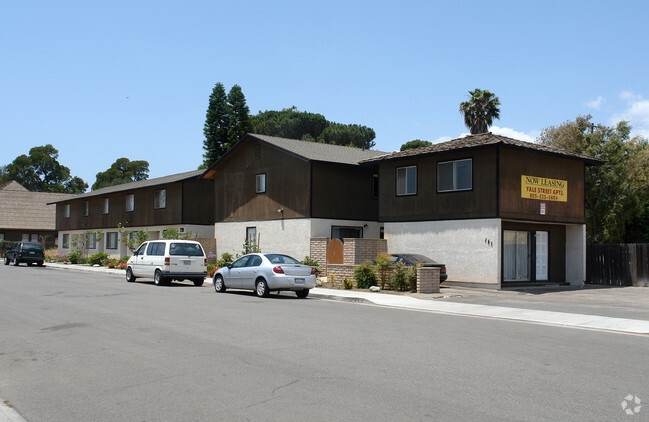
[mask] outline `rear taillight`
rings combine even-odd
[[[170,264],[170,259],[169,257],[165,257],[164,264],[165,266],[169,266]]]
[[[205,257],[204,262],[204,266],[207,266],[207,260]]]
[[[277,274],[284,274],[284,272],[281,266],[277,266],[273,268],[273,272]]]
[[[313,275],[315,274],[315,271],[313,267],[311,267],[311,271],[310,274]]]
[[[446,269],[445,267],[441,267],[440,270],[441,273],[446,273]]]

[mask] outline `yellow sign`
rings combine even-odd
[[[533,176],[521,175],[521,194],[522,198],[535,199],[539,200],[567,202],[567,181]]]

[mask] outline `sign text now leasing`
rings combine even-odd
[[[545,178],[541,177],[522,175],[521,178],[521,194],[522,198],[535,199],[539,200],[567,202],[567,181],[563,180]]]

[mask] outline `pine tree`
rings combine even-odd
[[[252,127],[249,114],[249,109],[246,103],[245,97],[240,86],[235,84],[230,91],[227,98],[230,109],[229,118],[228,138],[229,142],[228,148],[235,144],[238,141],[246,134],[250,132]]]
[[[209,98],[209,103],[206,115],[206,119],[203,132],[205,137],[203,149],[205,150],[204,156],[204,166],[208,167],[224,154],[227,150],[229,145],[228,133],[230,122],[229,108],[224,86],[220,81],[215,86]]]

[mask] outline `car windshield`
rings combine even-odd
[[[277,254],[265,254],[264,256],[273,264],[301,264],[300,262],[290,256]]]
[[[199,244],[185,243],[171,243],[170,245],[169,254],[173,256],[203,256],[204,254],[202,249]]]

